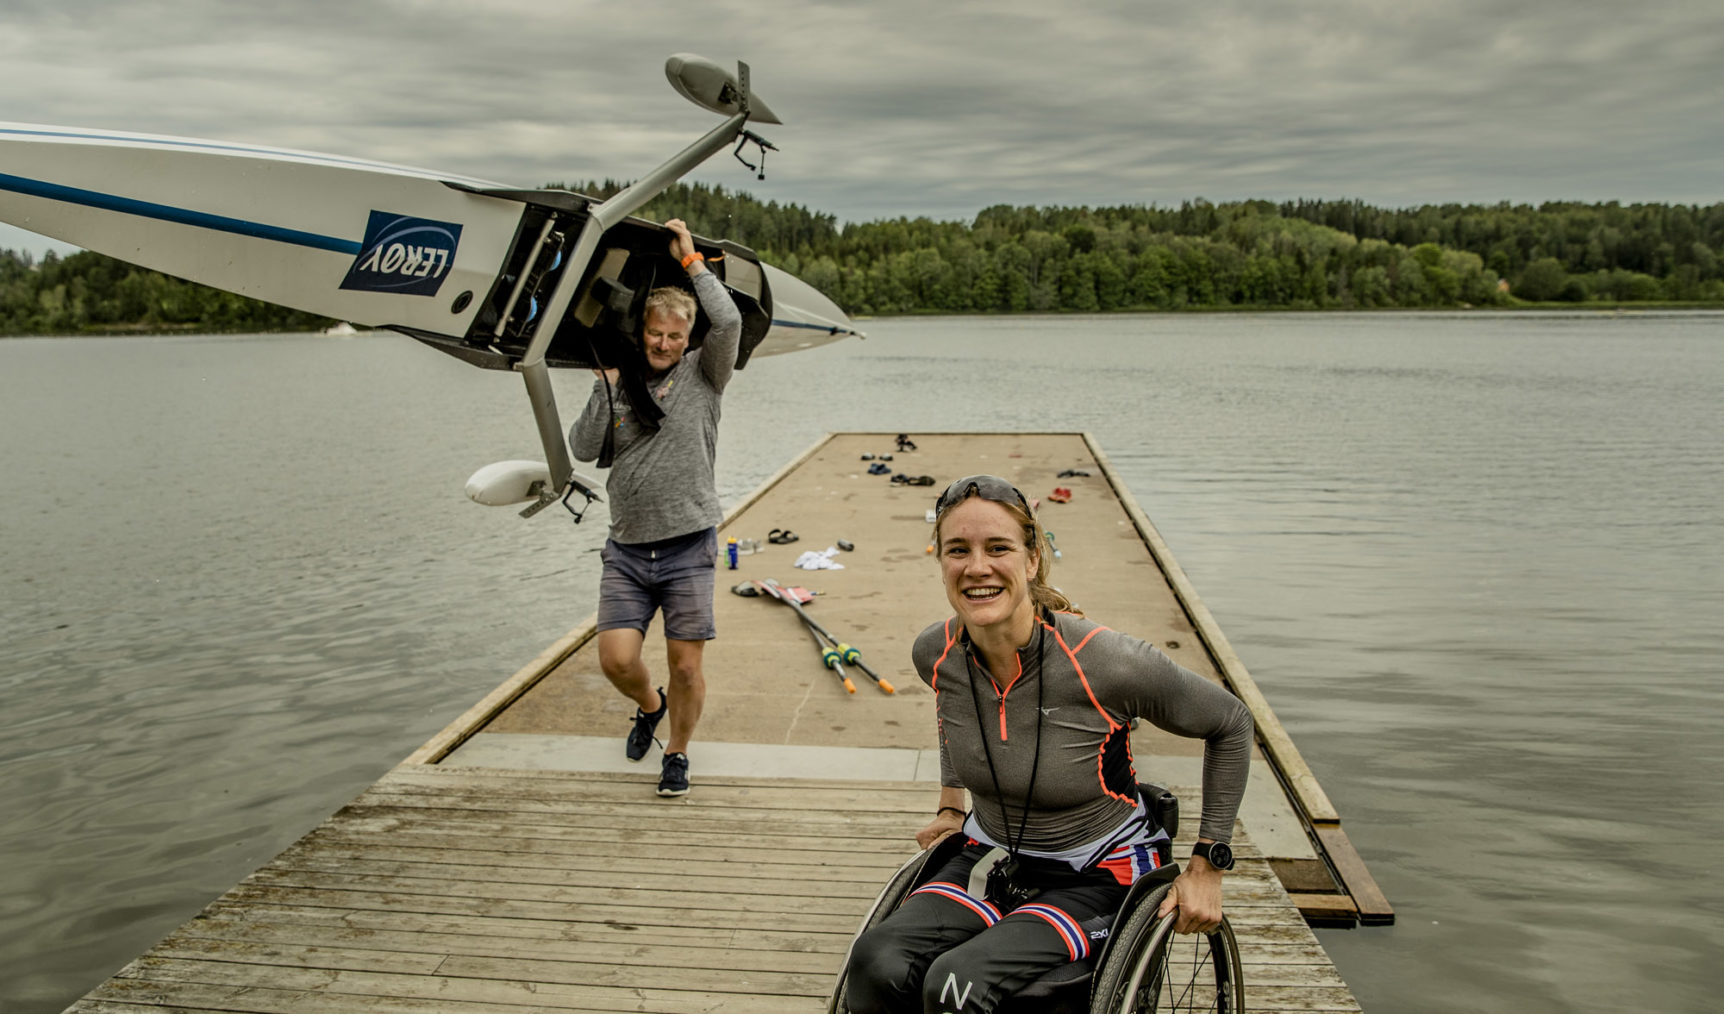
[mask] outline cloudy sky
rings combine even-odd
[[[714,118],[676,95],[663,79],[663,58],[679,50],[752,65],[756,90],[786,123],[761,131],[778,145],[763,182],[722,154],[691,176],[859,221],[910,214],[964,220],[989,204],[1175,204],[1189,198],[1354,198],[1396,207],[1429,202],[1568,199],[1713,203],[1724,198],[1724,1],[1710,0],[1248,0],[1033,3],[1020,0],[711,0],[695,3],[522,0],[301,0],[270,4],[232,0],[0,0],[0,120],[106,128],[253,142],[388,160],[518,184],[640,175],[703,131]],[[0,225],[0,247],[42,249],[41,241]]]

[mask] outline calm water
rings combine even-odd
[[[1294,735],[1400,916],[1395,928],[1322,933],[1367,1010],[1384,1011],[1714,1010],[1724,986],[1724,894],[1712,843],[1724,829],[1724,316],[1269,315],[872,321],[870,340],[754,363],[730,389],[719,466],[722,492],[731,503],[828,430],[1058,429],[1096,432]],[[600,527],[472,506],[460,486],[479,464],[539,453],[518,378],[471,369],[401,337],[273,336],[0,341],[0,1011],[58,1011],[336,809],[592,609]],[[560,387],[565,415],[579,408],[587,383],[571,374]]]

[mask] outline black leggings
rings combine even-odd
[[[1058,965],[1085,957],[1104,940],[1129,888],[1104,871],[1074,872],[1069,866],[1026,861],[1026,883],[1046,886],[1027,903],[1007,912],[967,892],[971,870],[988,847],[971,843],[879,925],[861,935],[854,943],[846,976],[846,1002],[852,1014],[988,1014],[1001,1002]]]

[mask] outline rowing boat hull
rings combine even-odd
[[[222,290],[361,325],[402,330],[420,337],[476,344],[476,324],[490,299],[494,308],[509,283],[510,256],[537,239],[536,194],[482,179],[327,154],[187,138],[0,122],[0,220],[70,244]],[[771,325],[752,353],[766,355],[815,347],[854,333],[842,311],[821,293],[785,273],[764,265]],[[553,365],[582,365],[553,355]],[[572,208],[585,199],[563,194]]]

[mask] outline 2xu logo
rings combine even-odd
[[[436,295],[455,257],[462,229],[460,224],[433,221],[372,210],[361,249],[340,288],[354,290],[430,296]]]

